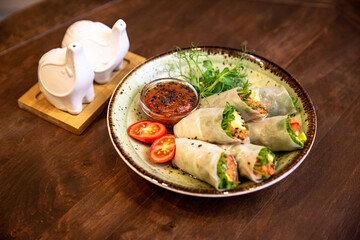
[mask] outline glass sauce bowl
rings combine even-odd
[[[141,107],[145,114],[155,121],[162,123],[167,126],[172,126],[174,125],[183,118],[187,116],[198,108],[200,100],[197,91],[192,85],[185,81],[174,78],[160,78],[150,82],[144,86],[140,94],[140,99]]]

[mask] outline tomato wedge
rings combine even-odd
[[[227,166],[228,168],[226,170],[226,174],[231,181],[236,181],[237,175],[237,166],[234,159],[232,155],[228,154],[227,157],[228,158],[223,159],[223,162],[227,162]]]
[[[171,160],[175,155],[176,146],[175,143],[175,136],[170,134],[168,134],[154,141],[150,148],[150,159],[155,162],[158,163],[163,163]]]
[[[128,127],[127,132],[129,136],[142,142],[148,143],[152,143],[153,142],[157,139],[167,134],[167,130],[165,126],[162,124],[155,121],[145,120],[144,121],[140,121],[135,123]]]
[[[299,123],[297,122],[296,121],[294,118],[290,118],[289,122],[292,129],[297,136],[299,133]]]

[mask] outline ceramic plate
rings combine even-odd
[[[302,130],[306,133],[307,139],[303,149],[290,152],[276,154],[278,165],[275,173],[271,178],[260,183],[254,183],[244,179],[238,188],[233,190],[220,192],[208,184],[199,180],[180,170],[173,168],[170,163],[156,164],[149,159],[149,146],[132,139],[127,135],[127,127],[135,122],[148,119],[140,108],[139,94],[143,86],[154,79],[176,75],[174,66],[178,61],[177,52],[168,52],[149,59],[128,73],[117,86],[110,100],[108,111],[107,120],[110,137],[115,148],[126,164],[138,174],[147,180],[159,186],[172,191],[193,196],[210,197],[225,197],[246,194],[263,189],[282,180],[297,168],[306,157],[312,147],[315,137],[317,124],[315,110],[310,98],[301,85],[289,74],[274,63],[254,54],[243,53],[245,57],[243,61],[249,78],[254,87],[265,87],[279,85],[285,86],[291,96],[299,99],[301,111],[295,117],[301,122]],[[231,66],[238,60],[242,52],[240,50],[217,47],[201,47],[200,49],[209,54],[215,66],[221,70],[226,66]]]

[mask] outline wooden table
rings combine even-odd
[[[94,1],[87,0],[71,1],[52,0],[42,2],[9,17],[0,23],[0,143],[0,239],[230,239],[360,239],[360,153],[359,148],[360,120],[360,10],[359,1],[311,0],[211,1],[207,0],[193,1],[98,0]],[[246,43],[249,50],[274,62],[284,68],[297,79],[308,92],[315,105],[318,119],[318,130],[316,140],[310,154],[295,172],[277,184],[252,194],[229,198],[211,199],[187,196],[168,191],[146,181],[126,166],[112,146],[107,130],[105,109],[81,136],[77,136],[18,108],[16,100],[37,82],[37,67],[40,57],[50,49],[59,47],[65,31],[73,22],[83,19],[103,22],[111,27],[119,17],[125,20],[131,44],[130,51],[148,58],[179,46],[184,47],[194,44],[239,48]]]

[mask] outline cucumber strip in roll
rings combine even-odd
[[[199,179],[210,184],[219,190],[230,190],[235,188],[238,184],[238,176],[236,163],[232,155],[227,153],[220,146],[197,140],[192,140],[184,138],[175,138],[176,148],[175,158],[171,161],[173,165]]]
[[[233,106],[229,105],[224,108],[210,108],[198,109],[177,123],[174,127],[174,133],[176,137],[180,137],[195,139],[220,144],[224,144],[248,141],[248,132],[244,123],[244,122]]]
[[[299,123],[290,123],[290,117],[286,116],[279,116],[263,119],[265,120],[256,121],[247,123],[250,134],[250,142],[254,144],[261,145],[268,147],[273,151],[290,151],[298,149],[301,149],[306,138],[305,134],[301,133],[297,135],[297,131],[292,130],[292,127],[299,129]]]
[[[233,144],[229,145],[222,145],[222,148],[228,152],[233,155],[237,163],[239,172],[241,176],[249,179],[254,182],[258,183],[268,178],[275,173],[276,164],[275,155],[269,148],[263,146],[251,144]]]

